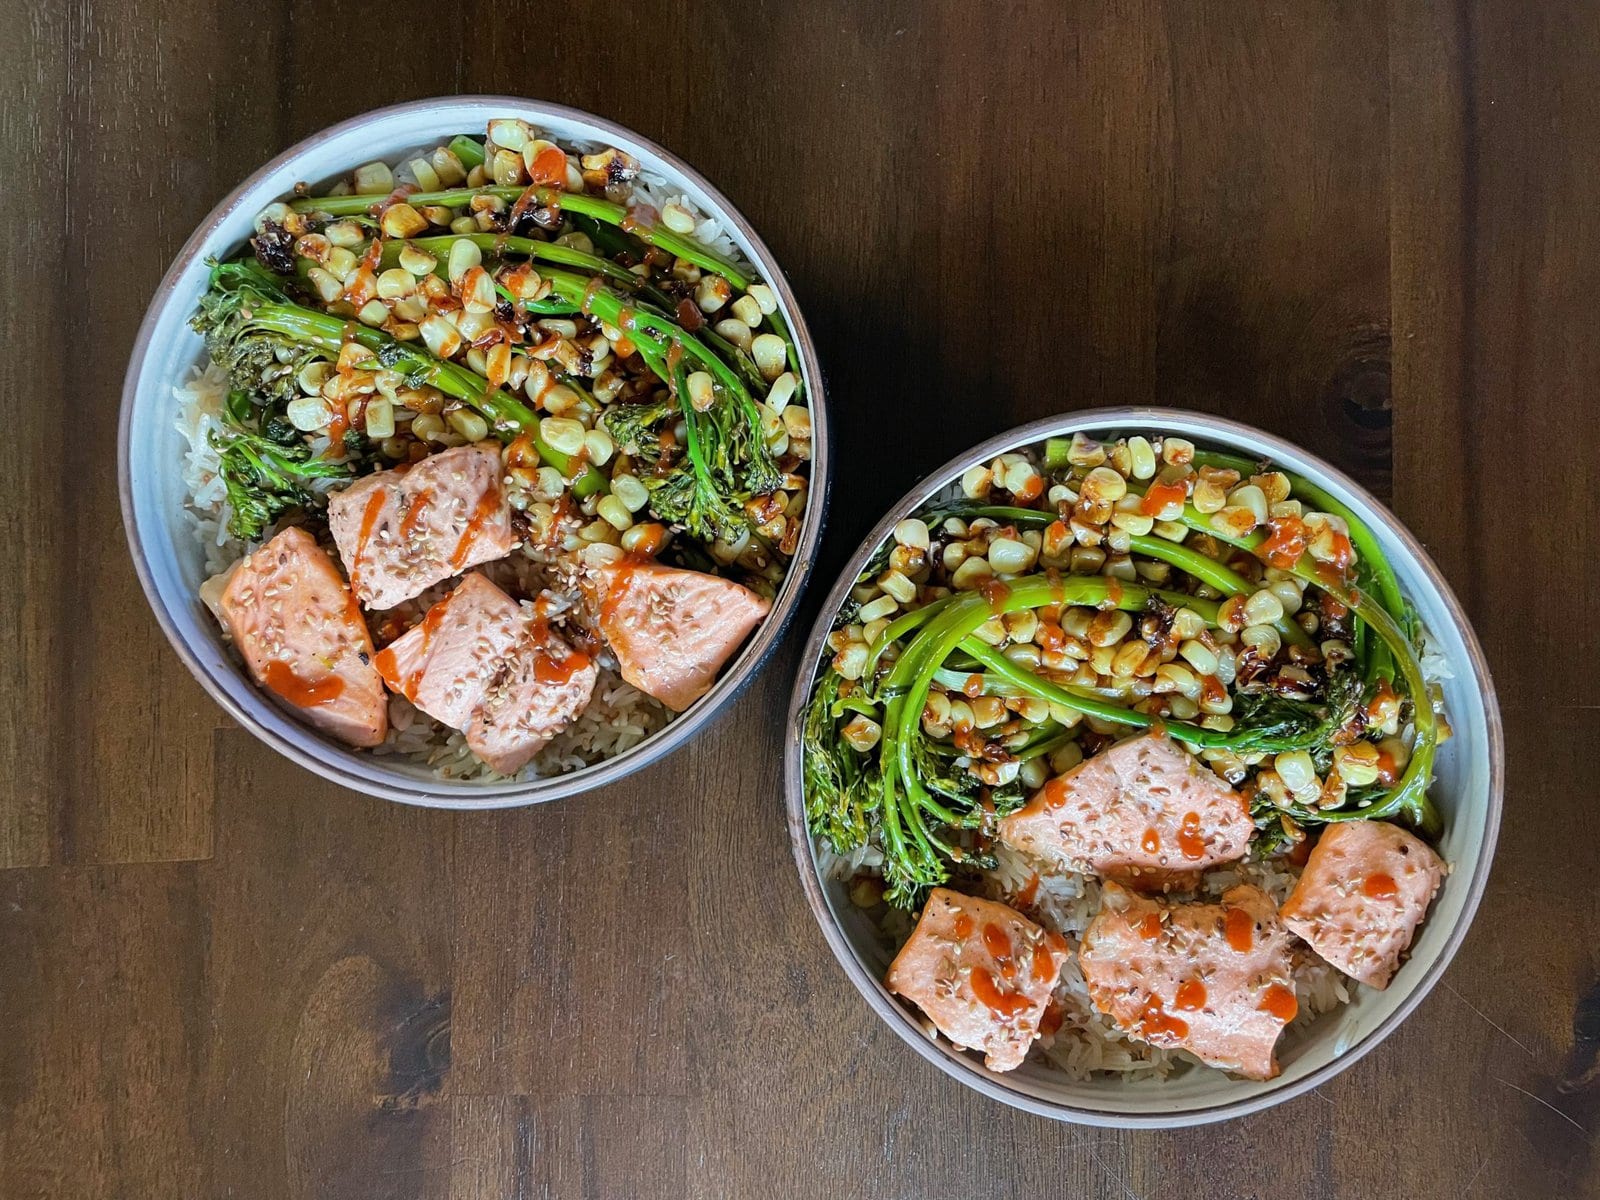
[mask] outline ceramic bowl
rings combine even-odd
[[[162,629],[191,673],[233,718],[272,747],[313,772],[353,789],[408,803],[442,807],[483,808],[533,803],[587,791],[645,767],[690,740],[735,699],[769,656],[796,608],[816,552],[825,513],[830,458],[822,376],[808,330],[783,273],[747,221],[700,175],[672,154],[627,129],[575,109],[520,98],[483,96],[418,101],[357,116],[318,133],[277,156],[230,193],[191,236],[161,282],[137,336],[123,391],[119,436],[120,497],[129,545],[142,585]],[[204,571],[202,555],[183,518],[183,440],[176,427],[173,388],[205,357],[201,339],[186,323],[207,285],[207,258],[231,256],[250,237],[256,214],[303,182],[316,185],[345,175],[358,164],[435,146],[459,133],[481,133],[492,117],[520,117],[561,140],[590,140],[620,147],[718,221],[773,290],[797,345],[814,420],[811,498],[792,564],[768,617],[704,698],[656,734],[620,755],[580,771],[530,781],[486,783],[446,781],[400,759],[353,751],[300,724],[269,700],[226,651],[215,620],[197,598]]]
[[[1503,730],[1485,658],[1459,604],[1421,546],[1388,511],[1343,473],[1287,442],[1237,422],[1165,408],[1087,410],[1025,425],[986,442],[929,475],[886,514],[858,548],[825,602],[803,655],[789,715],[785,771],[787,814],[794,853],[807,898],[835,957],[868,1004],[913,1050],[964,1085],[1017,1108],[1061,1120],[1100,1126],[1175,1127],[1206,1123],[1258,1111],[1316,1088],[1372,1050],[1408,1016],[1437,983],[1460,945],[1484,891],[1500,820],[1503,773]],[[1080,1081],[1032,1060],[1013,1072],[992,1073],[977,1055],[929,1038],[913,1009],[889,993],[881,982],[891,959],[867,915],[852,905],[842,883],[824,878],[805,820],[800,745],[802,715],[816,673],[832,654],[824,644],[835,616],[868,559],[901,520],[917,511],[974,464],[986,464],[1000,454],[1080,431],[1100,439],[1139,432],[1177,434],[1203,447],[1266,458],[1319,484],[1351,507],[1373,530],[1452,672],[1442,685],[1454,737],[1440,748],[1433,794],[1446,824],[1438,849],[1452,867],[1404,965],[1385,992],[1353,987],[1354,1001],[1283,1037],[1278,1047],[1282,1073],[1270,1082],[1250,1082],[1194,1064],[1160,1081],[1101,1075]]]

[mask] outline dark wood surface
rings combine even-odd
[[[1109,1197],[1575,1197],[1600,1195],[1600,1037],[1596,648],[1600,238],[1600,13],[1593,4],[1349,3],[458,5],[6,2],[12,48],[0,64],[0,175],[9,227],[0,244],[4,654],[0,773],[0,1197]],[[935,463],[1019,421],[1074,407],[1152,401],[1226,413],[1299,440],[1372,484],[1427,543],[1468,607],[1493,663],[1509,740],[1506,824],[1484,908],[1446,981],[1388,1043],[1316,1094],[1226,1127],[1160,1135],[1084,1130],[1013,1113],[954,1085],[880,1028],[831,959],[797,888],[780,809],[778,745],[797,641],[692,749],[616,787],[542,809],[469,815],[410,810],[336,790],[283,761],[221,715],[164,644],[136,585],[117,516],[113,437],[121,376],[142,308],[172,254],[207,210],[259,162],[326,124],[382,103],[462,91],[525,93],[587,108],[641,130],[698,166],[753,220],[791,275],[827,364],[838,465],[827,548],[803,620],[874,515]]]

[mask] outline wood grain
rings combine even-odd
[[[11,1197],[906,1197],[1065,1195],[1152,1200],[1269,1196],[1570,1197],[1600,1194],[1600,899],[1591,884],[1599,832],[1587,751],[1600,737],[1593,692],[1597,465],[1587,432],[1600,409],[1593,298],[1600,290],[1599,8],[1460,1],[1268,5],[1209,2],[670,4],[524,9],[470,2],[410,37],[388,3],[82,3],[8,11],[23,47],[0,64],[0,178],[14,230],[0,241],[3,439],[0,542],[16,549],[0,583],[7,647],[0,661],[0,1108],[0,1196]],[[536,94],[594,110],[664,143],[708,174],[760,229],[795,283],[827,367],[839,457],[830,529],[808,610],[876,515],[936,463],[1023,419],[1098,404],[1173,404],[1233,415],[1304,443],[1372,485],[1429,546],[1469,610],[1491,658],[1507,726],[1510,774],[1500,856],[1477,923],[1444,983],[1389,1042],[1315,1094],[1222,1129],[1144,1135],[1058,1126],[982,1101],[909,1053],[868,1011],[835,964],[796,886],[782,816],[778,750],[795,637],[733,711],[668,763],[585,798],[524,810],[456,815],[404,809],[331,789],[228,725],[159,637],[122,548],[112,470],[119,378],[145,303],[169,258],[210,206],[262,160],[330,122],[385,102],[466,91]]]

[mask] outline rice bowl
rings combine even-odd
[[[217,210],[184,250],[147,317],[129,372],[122,420],[122,492],[130,541],[142,580],[167,633],[200,681],[241,721],[294,759],[349,786],[413,802],[482,805],[525,803],[591,787],[637,768],[684,741],[745,683],[776,640],[799,595],[817,540],[826,499],[827,443],[819,375],[805,328],[781,274],[740,217],[683,164],[623,130],[559,107],[512,100],[465,98],[408,105],[356,119],[280,156]],[[384,740],[372,753],[348,751],[303,729],[245,680],[231,649],[198,599],[202,581],[237,560],[244,544],[231,533],[214,438],[224,421],[227,389],[220,373],[198,354],[198,342],[182,323],[207,281],[206,258],[222,258],[259,231],[257,216],[300,183],[336,179],[359,163],[387,158],[403,162],[491,119],[514,119],[548,133],[576,156],[599,145],[613,147],[640,163],[630,203],[669,206],[692,219],[693,231],[744,262],[770,290],[769,304],[793,336],[795,381],[816,423],[810,427],[809,496],[796,511],[785,569],[771,578],[772,612],[699,699],[678,716],[622,678],[614,658],[597,655],[593,703],[511,778],[489,768],[468,749],[461,732],[430,720],[401,694],[389,700]],[[510,594],[529,597],[548,585],[550,564],[534,556],[515,556],[481,566],[481,573]]]
[[[1001,436],[936,472],[886,516],[846,569],[811,637],[792,709],[786,772],[791,835],[804,886],[832,949],[870,1005],[919,1052],[959,1080],[1008,1103],[1060,1119],[1112,1125],[1183,1125],[1238,1115],[1298,1094],[1346,1066],[1395,1026],[1435,982],[1462,935],[1482,889],[1498,820],[1501,756],[1498,716],[1482,658],[1453,600],[1415,543],[1349,481],[1292,446],[1227,421],[1164,410],[1088,412],[1037,423]],[[839,654],[835,613],[869,598],[856,584],[884,569],[880,549],[902,522],[937,503],[965,473],[1050,438],[1079,434],[1110,439],[1120,434],[1174,435],[1279,465],[1313,480],[1371,527],[1434,638],[1425,655],[1430,673],[1449,672],[1440,685],[1455,737],[1439,751],[1434,795],[1445,817],[1438,849],[1452,867],[1400,973],[1386,992],[1361,986],[1299,946],[1293,975],[1298,1008],[1280,1042],[1281,1075],[1264,1081],[1231,1078],[1117,1028],[1091,1004],[1073,960],[1065,964],[1055,1002],[1066,1009],[1064,1036],[1041,1038],[1020,1070],[995,1072],[935,1032],[922,1011],[892,995],[881,981],[912,932],[910,915],[852,893],[862,878],[883,874],[883,847],[869,843],[842,857],[808,828],[803,747],[815,665]],[[1023,909],[1055,935],[1079,939],[1100,904],[1098,879],[1069,871],[1053,875],[1000,844],[977,880],[952,885],[1012,903],[1031,887]],[[1247,860],[1209,870],[1193,902],[1214,902],[1217,894],[1240,883],[1254,883],[1279,906],[1294,887],[1299,867]],[[863,608],[861,621],[894,608]]]

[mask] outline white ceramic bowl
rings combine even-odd
[[[329,128],[282,153],[233,191],[191,236],[157,290],[137,337],[124,385],[119,432],[120,493],[127,536],[141,582],[164,632],[196,679],[240,724],[301,765],[341,785],[396,800],[431,806],[477,808],[533,803],[589,790],[639,769],[685,743],[736,696],[775,646],[800,597],[815,555],[826,508],[829,456],[822,376],[807,328],[783,273],[744,218],[696,172],[657,145],[603,119],[558,105],[508,97],[461,97],[414,102],[365,114]],[[225,651],[215,621],[197,598],[204,575],[202,553],[183,522],[182,441],[171,390],[205,357],[201,338],[186,324],[208,282],[207,258],[231,256],[248,240],[257,213],[302,182],[328,182],[373,159],[395,161],[406,152],[432,147],[459,133],[481,133],[491,117],[520,117],[561,139],[592,140],[620,147],[693,200],[704,214],[715,217],[774,292],[796,343],[814,420],[811,498],[796,552],[771,614],[707,695],[662,730],[629,751],[581,771],[528,782],[485,784],[444,781],[395,757],[355,752],[296,722],[258,690]]]
[[[1486,883],[1500,819],[1503,775],[1503,743],[1500,718],[1484,657],[1457,601],[1424,550],[1391,514],[1344,474],[1287,442],[1232,421],[1172,409],[1098,409],[1039,421],[994,438],[931,474],[884,517],[843,570],[809,639],[790,709],[785,772],[789,829],[805,892],[834,954],[874,1011],[915,1050],[955,1079],[988,1096],[1041,1115],[1084,1124],[1127,1127],[1179,1127],[1225,1119],[1269,1107],[1316,1087],[1370,1051],[1411,1012],[1439,979],[1465,935]],[[1001,453],[1078,431],[1097,437],[1151,431],[1181,434],[1199,445],[1264,457],[1321,485],[1347,504],[1373,528],[1400,580],[1454,672],[1443,688],[1454,736],[1439,752],[1433,795],[1446,821],[1439,849],[1452,867],[1403,968],[1383,993],[1360,987],[1353,1002],[1284,1037],[1278,1050],[1283,1073],[1271,1082],[1237,1081],[1218,1071],[1194,1067],[1162,1081],[1098,1077],[1082,1082],[1031,1061],[1014,1072],[992,1073],[977,1056],[926,1036],[907,1005],[890,995],[881,982],[890,961],[866,917],[850,903],[842,884],[822,878],[805,821],[799,743],[803,712],[832,621],[867,559],[900,522],[976,463],[987,463]]]

